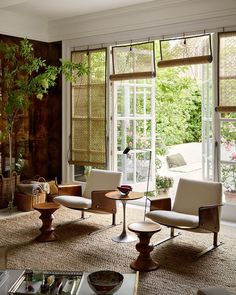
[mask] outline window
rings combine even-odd
[[[219,83],[218,98],[219,100],[217,110],[219,111],[232,112],[236,112],[236,32],[228,32],[224,33],[219,33],[219,56],[218,79]]]
[[[232,198],[230,194],[236,192],[236,57],[236,32],[225,32],[223,33],[219,33],[219,54],[218,77],[218,105],[217,110],[221,112],[219,115],[220,121],[220,180],[222,181],[226,191],[225,195],[226,199],[226,202],[236,202],[235,196]]]
[[[75,165],[75,180],[81,180],[89,167],[91,166],[98,167],[105,167],[107,159],[106,156],[106,49],[94,49],[96,50],[76,51],[72,52],[72,61],[85,63],[89,68],[89,74],[78,78],[72,85],[71,118],[71,146],[70,163]]]

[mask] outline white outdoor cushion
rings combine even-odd
[[[92,202],[91,199],[89,199],[82,197],[65,195],[61,195],[61,196],[54,197],[54,199],[53,199],[55,202],[60,204],[66,207],[77,209],[90,209],[91,207]]]
[[[182,227],[191,227],[189,228],[197,227],[199,224],[199,220],[198,216],[194,215],[184,214],[173,211],[159,210],[153,210],[155,211],[151,211],[146,214],[146,217],[150,218],[152,221],[168,226],[173,226],[173,227],[177,226]]]
[[[91,193],[92,191],[103,190],[116,190],[117,187],[120,186],[122,174],[121,172],[115,172],[107,170],[92,169],[90,173],[88,178],[83,196],[85,198],[91,199]]]

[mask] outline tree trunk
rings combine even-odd
[[[13,182],[12,175],[13,172],[12,169],[12,126],[9,131],[8,139],[9,143],[9,167],[10,165],[9,169],[11,170],[9,170],[10,176],[9,174],[10,180],[10,195],[9,197],[8,208],[10,212],[13,208],[14,196]]]

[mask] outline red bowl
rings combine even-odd
[[[116,188],[121,192],[121,193],[127,195],[131,190],[132,192],[132,187],[128,185],[120,185],[122,186]]]

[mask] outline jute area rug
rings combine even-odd
[[[112,216],[106,215],[91,214],[91,217],[81,222],[66,223],[75,220],[80,216],[80,212],[64,208],[60,208],[54,215],[54,223],[58,237],[57,241],[46,243],[39,243],[34,240],[39,233],[41,223],[38,212],[34,211],[20,216],[6,218],[0,221],[0,246],[8,246],[8,255],[7,268],[26,268],[48,270],[80,270],[88,272],[104,269],[114,270],[123,273],[131,273],[130,264],[138,255],[135,246],[136,242],[128,243],[118,243],[111,241],[112,237],[121,233],[122,228],[121,224],[108,230],[91,235],[87,234],[110,224]],[[184,231],[182,235],[154,249],[152,253],[153,259],[159,262],[160,266],[158,270],[146,273],[140,273],[138,295],[163,295],[187,295],[196,294],[199,287],[220,286],[232,291],[236,291],[236,227],[221,226],[220,238],[224,243],[221,247],[197,260],[196,254],[212,243],[212,235],[204,234],[196,234]],[[143,210],[127,206],[127,224],[136,221],[143,221]],[[162,230],[153,236],[152,243],[164,238],[169,234],[168,228],[162,227]],[[118,221],[122,221],[122,208],[119,208]]]

